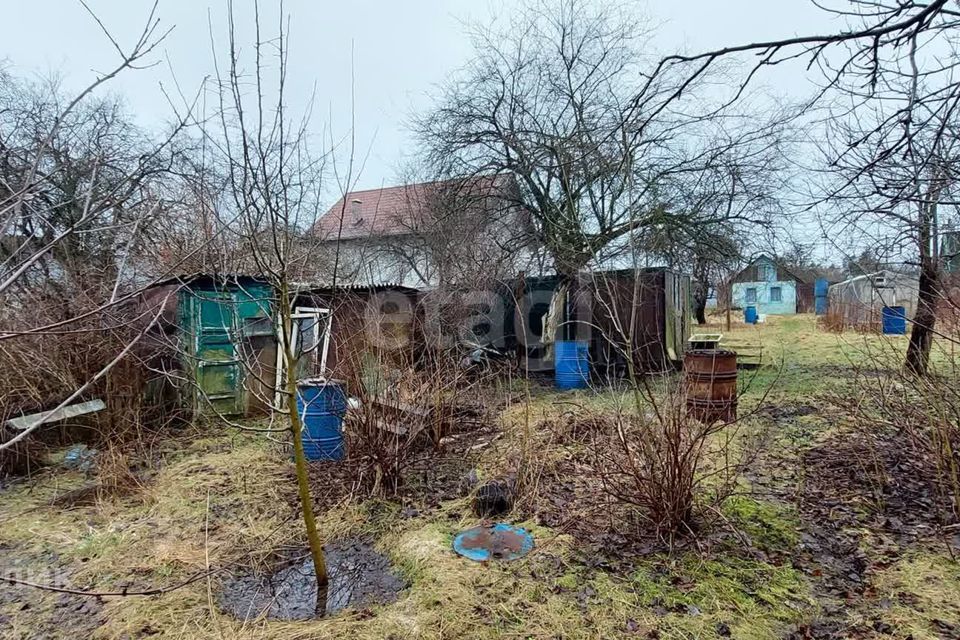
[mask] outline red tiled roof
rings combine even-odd
[[[413,184],[350,192],[336,202],[314,225],[312,232],[324,239],[350,239],[404,235],[412,232],[412,225],[423,218],[426,196],[433,189],[456,188],[466,183],[458,180]],[[471,185],[483,192],[489,189],[484,195],[494,195],[493,190],[506,189],[513,179],[506,176],[483,176],[473,181]]]

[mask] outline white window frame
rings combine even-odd
[[[313,369],[320,372],[320,375],[325,375],[327,371],[326,363],[328,355],[332,321],[332,315],[330,309],[325,308],[297,307],[292,317],[294,319],[314,319],[317,328],[323,327],[322,346],[320,331],[316,335],[316,343],[309,348],[309,353],[313,354],[312,363],[316,365]],[[299,341],[299,323],[294,324],[294,333]],[[321,320],[325,321],[322,325]]]
[[[300,320],[313,319],[317,328],[323,327],[322,346],[320,344],[320,332],[317,330],[317,342],[310,349],[309,353],[313,354],[311,371],[319,371],[320,375],[326,375],[330,338],[332,331],[332,314],[330,309],[326,308],[302,307],[297,306],[291,316],[292,323],[291,332],[291,340],[294,353],[298,349],[300,340]],[[282,320],[278,318],[277,336],[276,383],[274,403],[277,409],[283,408],[283,394],[285,382],[285,350],[283,330],[279,324]],[[321,325],[321,319],[326,321]],[[319,367],[316,366],[319,360]]]

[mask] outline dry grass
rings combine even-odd
[[[102,611],[105,622],[94,637],[236,638],[288,640],[314,638],[591,638],[644,637],[655,629],[661,638],[717,638],[726,624],[737,638],[770,638],[819,615],[809,579],[788,564],[752,558],[726,547],[705,556],[692,552],[652,556],[629,569],[594,569],[582,560],[589,552],[570,536],[530,521],[520,523],[534,530],[538,548],[528,557],[512,564],[476,565],[455,556],[450,547],[454,533],[476,523],[467,498],[449,499],[415,517],[404,517],[402,506],[379,499],[344,499],[319,515],[320,532],[327,537],[372,536],[411,585],[394,604],[310,622],[239,622],[211,608],[204,580],[158,598],[108,598]],[[223,567],[264,563],[281,550],[306,547],[297,512],[292,465],[282,449],[257,436],[240,436],[211,425],[205,435],[162,443],[161,458],[133,490],[103,497],[89,504],[55,505],[56,499],[93,481],[82,474],[51,467],[31,480],[0,490],[0,547],[6,557],[16,556],[34,562],[38,568],[66,566],[71,585],[99,589],[176,583],[206,566]],[[557,445],[576,437],[581,424],[557,431],[571,416],[587,411],[602,413],[624,405],[621,393],[558,393],[532,385],[529,392],[520,384],[502,415],[502,435],[480,451],[478,466],[481,478],[525,470],[530,492],[562,470],[569,448]],[[890,616],[901,631],[914,633],[914,638],[936,637],[932,619],[938,610],[956,617],[958,575],[949,561],[918,546],[911,555],[876,576],[874,606],[885,596],[893,601]],[[816,332],[812,318],[781,319],[742,331],[758,331],[766,343],[790,345],[788,366],[776,381],[784,399],[825,376],[823,369],[809,370],[825,361],[841,368],[845,358],[833,350],[846,337]],[[761,544],[787,552],[795,542],[795,520],[762,501],[739,501],[725,515]],[[40,606],[23,609],[0,594],[0,616],[7,616],[9,628],[25,638],[52,609]],[[917,603],[892,597],[901,591],[917,592]],[[62,624],[63,637],[71,637],[69,623]],[[215,594],[220,576],[213,576],[211,586]],[[55,602],[58,596],[47,593],[45,602]]]
[[[411,586],[395,604],[375,609],[374,615],[350,614],[304,624],[267,621],[243,624],[209,608],[205,584],[201,582],[157,598],[108,598],[103,611],[107,621],[96,637],[119,638],[156,632],[170,638],[379,638],[616,637],[635,625],[652,630],[658,620],[632,580],[599,573],[581,574],[573,558],[572,539],[527,521],[537,538],[538,549],[522,561],[506,565],[481,566],[460,559],[449,550],[454,533],[475,523],[467,499],[451,500],[429,516],[406,521],[395,507],[376,501],[343,504],[323,513],[319,523],[324,536],[337,537],[362,533],[378,535],[377,547],[388,554]],[[213,566],[260,563],[280,548],[305,545],[295,514],[294,484],[285,457],[256,439],[223,436],[192,442],[136,493],[68,508],[54,506],[55,497],[90,482],[79,473],[51,473],[33,483],[8,489],[1,509],[0,543],[20,554],[48,560],[52,552],[69,568],[71,585],[99,589],[174,583],[204,567],[207,553]],[[24,629],[43,611],[0,606],[0,610]],[[679,618],[670,624],[683,630],[698,622]],[[209,541],[204,545],[205,522],[209,522]]]
[[[886,611],[886,621],[895,627],[899,637],[912,637],[916,640],[935,640],[948,637],[960,631],[960,565],[953,559],[933,553],[915,553],[901,560],[880,574],[875,581],[875,605],[877,609]]]

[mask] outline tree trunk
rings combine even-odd
[[[724,297],[726,301],[726,315],[725,313],[726,322],[725,326],[727,332],[731,331],[732,318],[733,292],[732,294],[733,276],[730,276],[726,284],[726,288],[724,292]]]
[[[691,282],[691,295],[693,303],[693,309],[696,321],[700,325],[706,324],[706,316],[705,311],[710,289],[709,281],[710,279],[710,268],[707,262],[701,256],[697,256],[694,260]]]
[[[287,282],[281,282],[280,309],[284,342],[285,367],[287,400],[286,404],[289,416],[294,449],[294,457],[299,497],[318,587],[316,609],[319,616],[325,614],[328,584],[328,575],[323,552],[323,544],[319,536],[313,511],[308,478],[307,467],[302,437],[302,425],[297,405],[297,358],[291,345],[292,329],[292,322]]]
[[[560,320],[560,335],[554,339],[567,341],[575,339],[575,310],[573,307],[573,300],[576,295],[575,286],[575,277],[571,276],[567,273],[559,272],[557,281],[556,292],[563,292],[564,297],[563,308]]]
[[[921,270],[919,281],[918,303],[912,326],[905,364],[906,370],[916,375],[924,375],[928,372],[929,359],[936,321],[936,308],[939,301],[941,284],[937,242],[934,232],[937,216],[937,207],[940,195],[940,184],[935,180],[928,190],[926,202],[921,205],[919,213],[918,242]]]
[[[913,321],[910,336],[905,365],[908,371],[917,375],[924,375],[928,372],[929,359],[936,322],[936,307],[940,297],[940,280],[939,267],[932,258],[926,257],[923,261],[919,282],[918,305]]]
[[[693,283],[692,287],[693,309],[696,321],[700,325],[707,324],[705,312],[709,288],[706,284],[698,281]]]
[[[705,314],[706,302],[705,300],[695,300],[694,310],[696,322],[701,325],[707,324],[707,322]]]

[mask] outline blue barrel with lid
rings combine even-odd
[[[565,390],[572,389],[582,389],[588,387],[589,375],[589,343],[585,341],[556,341],[555,346],[555,382],[556,388]]]
[[[744,319],[747,324],[756,324],[758,320],[758,314],[756,306],[747,306],[744,310]]]
[[[297,407],[303,424],[302,438],[305,456],[308,460],[341,460],[345,457],[346,449],[343,433],[343,421],[347,408],[347,395],[343,384],[337,381],[315,380],[308,380],[298,383]]]

